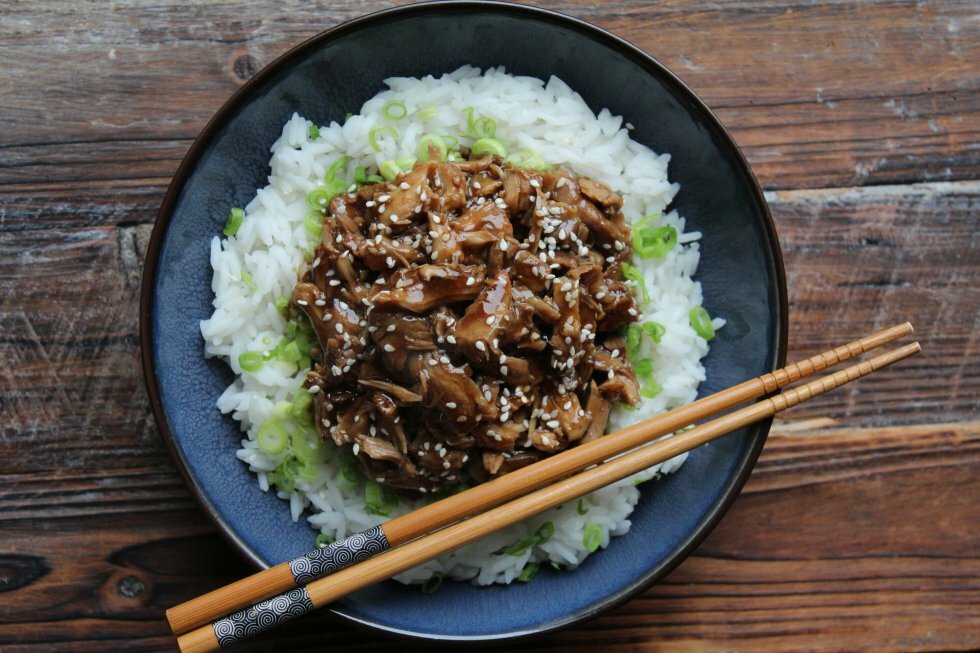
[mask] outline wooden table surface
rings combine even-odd
[[[980,294],[980,9],[976,2],[760,2],[545,2],[625,37],[662,61],[695,89],[730,128],[766,190],[784,251],[789,287],[791,360],[908,318],[916,324],[925,355],[789,413],[777,421],[752,478],[719,527],[670,577],[624,606],[578,627],[504,648],[524,651],[855,650],[963,650],[980,648],[980,432],[977,364]],[[187,492],[153,422],[140,373],[137,299],[145,248],[162,196],[180,160],[209,117],[253,71],[322,29],[389,4],[381,2],[169,2],[6,2],[0,13],[0,651],[174,651],[163,610],[248,573]],[[316,614],[251,642],[239,651],[400,651],[407,646]]]

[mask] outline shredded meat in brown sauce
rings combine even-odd
[[[402,490],[432,492],[464,482],[482,482],[603,434],[612,401],[639,402],[638,382],[616,332],[640,315],[629,287],[623,282],[620,265],[632,258],[630,231],[621,212],[622,199],[606,186],[561,170],[538,173],[488,157],[470,161],[421,163],[392,182],[371,185],[333,199],[325,211],[323,235],[312,264],[292,293],[292,304],[309,318],[320,341],[305,385],[314,393],[315,422],[322,438],[352,447],[370,478]]]

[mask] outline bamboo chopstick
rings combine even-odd
[[[750,424],[766,418],[921,351],[919,343],[915,342],[766,399],[666,439],[655,442],[490,510],[403,545],[395,549],[276,597],[231,616],[178,637],[178,645],[183,653],[206,653],[230,646],[245,638],[328,604],[348,594],[390,577],[476,540],[492,532],[574,499]]]
[[[686,426],[702,421],[728,409],[770,393],[840,362],[858,356],[913,332],[912,324],[906,322],[732,387],[644,422],[565,451],[539,462],[391,520],[380,526],[344,539],[288,562],[283,563],[169,609],[166,614],[174,634],[179,635],[240,609],[337,571],[349,565],[512,499]]]

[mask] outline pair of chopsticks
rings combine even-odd
[[[203,653],[224,648],[282,622],[324,606],[348,594],[402,572],[502,528],[569,501],[817,396],[921,351],[917,341],[774,396],[776,391],[829,367],[882,346],[913,332],[912,325],[904,323],[743,383],[664,414],[574,448],[389,521],[384,524],[253,575],[168,610],[166,615],[183,653]],[[756,403],[665,439],[657,439],[744,403],[762,398]]]

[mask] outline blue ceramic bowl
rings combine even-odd
[[[689,228],[703,232],[700,272],[707,310],[728,320],[711,345],[701,396],[779,367],[784,360],[787,317],[784,274],[776,235],[762,192],[729,134],[696,95],[657,61],[623,40],[590,25],[562,15],[522,6],[477,1],[406,6],[359,18],[315,36],[263,69],[219,110],[190,149],[166,195],[148,249],[141,299],[141,334],[146,382],[158,425],[182,473],[205,510],[238,551],[258,567],[271,566],[305,552],[313,538],[309,525],[290,521],[288,504],[260,491],[254,477],[234,456],[240,437],[236,423],[216,410],[215,401],[232,377],[224,363],[205,360],[198,322],[212,313],[208,241],[222,229],[228,205],[244,205],[267,178],[269,148],[294,110],[323,123],[340,119],[382,89],[384,77],[441,74],[468,63],[482,68],[504,65],[510,73],[544,78],[557,75],[582,95],[595,112],[605,106],[634,125],[633,138],[672,157],[669,174],[682,187],[672,206],[688,219]],[[664,576],[697,546],[725,512],[747,478],[768,433],[768,423],[753,426],[694,452],[679,473],[645,488],[630,531],[572,572],[544,570],[531,583],[485,588],[449,582],[431,596],[390,581],[357,593],[331,607],[335,614],[379,630],[429,639],[499,639],[543,632],[585,619],[624,601]]]

